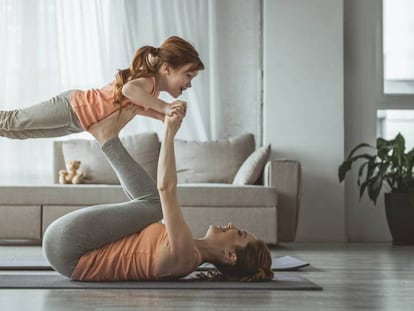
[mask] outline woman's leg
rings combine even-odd
[[[147,226],[162,219],[162,211],[157,188],[154,182],[143,169],[128,153],[117,136],[103,144],[102,149],[118,175],[124,190],[131,195],[131,201],[123,203],[98,205],[82,209],[68,214],[58,219],[49,226],[45,233],[43,244],[44,251],[51,265],[61,274],[70,277],[80,257],[91,250],[98,248],[136,232],[140,231]]]
[[[131,199],[138,199],[156,195],[158,198],[158,190],[155,182],[142,167],[140,164],[139,166],[122,144],[118,136],[116,136],[105,143],[102,147],[102,149],[108,161],[111,165],[119,179],[123,189],[127,196]]]
[[[16,139],[39,138],[58,137],[83,131],[79,121],[72,109],[69,101],[70,91],[58,95],[48,100],[35,105],[20,109],[8,111],[0,111],[0,136]]]

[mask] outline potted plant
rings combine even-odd
[[[410,152],[405,153],[405,138],[399,133],[393,140],[386,140],[382,138],[378,138],[376,142],[376,147],[366,143],[362,143],[357,146],[351,151],[346,159],[340,166],[338,170],[339,182],[343,181],[348,171],[350,171],[354,162],[361,162],[358,172],[357,184],[359,188],[360,199],[366,191],[370,199],[376,204],[379,195],[384,185],[385,189],[385,206],[387,221],[393,240],[393,245],[414,245],[414,178],[413,174],[414,154],[414,147]],[[375,152],[362,152],[365,148]]]

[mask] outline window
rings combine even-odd
[[[384,94],[414,94],[414,0],[383,0],[383,90]]]
[[[414,146],[414,0],[383,0],[382,5],[381,35],[378,38],[378,48],[381,52],[382,57],[378,58],[377,85],[377,97],[378,101],[377,120],[377,136],[387,139],[392,139],[400,132],[404,137],[406,141],[406,150],[411,150]]]
[[[381,137],[388,140],[394,138],[399,132],[405,137],[406,151],[411,150],[414,146],[414,110],[378,110],[377,115],[377,137]]]

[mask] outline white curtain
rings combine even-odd
[[[214,20],[215,0],[116,0],[0,0],[0,41],[2,45],[0,52],[0,109],[7,110],[32,105],[69,89],[84,89],[102,86],[114,79],[117,69],[128,67],[136,49],[147,44],[157,46],[170,35],[179,35],[193,43],[200,53],[206,68],[194,81],[193,86],[182,98],[189,103],[188,117],[179,133],[179,138],[203,140],[215,138],[214,114],[216,110],[216,102],[217,84],[214,78],[215,66],[215,25]],[[52,139],[11,140],[0,137],[0,184],[18,184],[51,183],[53,179],[52,164]],[[122,135],[130,135],[138,132],[155,131],[162,135],[162,123],[148,118],[138,117],[123,130]],[[86,133],[69,136],[69,139],[78,136],[92,138]],[[167,96],[163,96],[168,101],[173,100]]]

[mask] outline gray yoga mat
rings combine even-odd
[[[0,260],[0,270],[53,270],[46,259],[11,259],[9,260]],[[274,257],[272,260],[272,270],[277,271],[292,271],[297,270],[303,267],[309,266],[309,263],[297,258],[290,256],[284,256],[280,257]],[[213,268],[213,265],[209,264],[202,264],[198,270],[208,270]]]
[[[191,278],[174,281],[116,282],[78,282],[72,281],[56,273],[42,274],[20,274],[0,274],[0,288],[3,289],[99,289],[197,289],[228,289],[251,290],[322,290],[322,287],[298,275],[276,275],[273,281],[265,282],[239,282],[217,281],[207,281]]]

